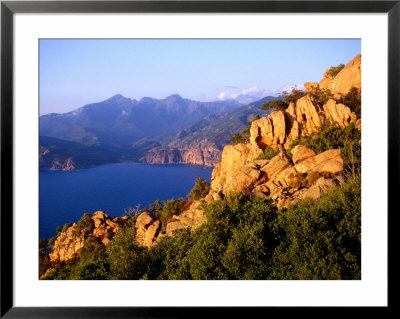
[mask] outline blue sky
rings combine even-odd
[[[288,39],[274,40],[264,39],[204,40],[158,40],[154,39],[98,40],[65,40],[41,39],[40,44],[40,114],[67,112],[87,104],[104,100],[116,94],[121,94],[127,97],[137,99],[147,96],[161,98],[177,93],[186,98],[204,101],[210,101],[219,99],[242,98],[249,95],[257,98],[268,95],[275,95],[283,89],[311,81],[320,81],[325,70],[332,65],[345,64],[361,52],[361,41],[348,39],[326,40],[322,39],[292,40]]]

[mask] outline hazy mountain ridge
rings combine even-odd
[[[39,157],[41,169],[63,169],[68,170],[89,167],[106,163],[121,161],[126,161],[165,164],[193,164],[211,166],[215,165],[219,160],[223,146],[228,143],[231,136],[238,131],[242,130],[254,114],[267,114],[260,109],[261,105],[274,97],[267,97],[246,106],[239,106],[231,102],[199,102],[181,98],[179,95],[172,95],[162,100],[146,97],[139,101],[126,98],[121,95],[117,95],[100,103],[89,104],[74,111],[63,114],[49,114],[40,117],[40,135],[47,137],[40,140],[40,152]],[[50,143],[53,147],[53,151],[44,153],[49,147],[49,143],[42,145],[43,141],[48,141],[53,138]],[[87,157],[84,153],[90,151],[98,154],[98,158]],[[77,153],[78,148],[82,154]],[[95,151],[94,146],[98,147]]]
[[[63,114],[48,114],[40,117],[40,135],[58,138],[88,145],[119,146],[127,145],[143,138],[161,134],[173,134],[193,122],[198,120],[207,115],[232,110],[240,105],[231,101],[201,102],[185,99],[176,94],[163,99],[157,99],[146,97],[138,101],[117,95],[98,103],[89,104],[74,111]]]

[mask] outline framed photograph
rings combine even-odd
[[[375,307],[390,311],[389,269],[389,213],[398,210],[394,186],[399,182],[399,42],[400,1],[1,1],[1,317],[78,317],[82,318],[183,317],[213,313],[223,316],[229,306],[244,315],[261,307],[299,311],[301,307]]]

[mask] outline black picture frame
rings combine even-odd
[[[61,308],[39,307],[27,308],[14,306],[13,299],[13,152],[13,17],[15,13],[105,13],[136,12],[187,13],[239,12],[254,13],[258,12],[283,13],[388,13],[388,105],[389,109],[388,124],[388,221],[388,241],[389,252],[392,247],[390,241],[394,225],[392,216],[399,212],[397,189],[399,178],[399,162],[400,127],[397,122],[400,118],[400,49],[400,0],[394,1],[1,1],[1,221],[1,263],[0,267],[1,305],[0,317],[9,318],[148,318],[172,318],[183,317],[187,318],[213,315],[226,317],[227,309],[222,307],[218,308],[201,307],[195,309],[191,307],[148,308],[142,307],[67,307]],[[234,309],[235,314],[250,316],[249,311],[260,310],[265,314],[264,308],[242,308]],[[284,309],[298,316],[311,309],[304,307],[293,307]],[[385,311],[392,310],[393,295],[389,294],[388,307],[378,308]],[[345,308],[349,314],[359,314],[359,308]],[[388,272],[389,276],[388,287],[393,280],[392,273]],[[334,314],[340,308],[333,308],[329,310]],[[392,259],[388,253],[388,265]],[[274,307],[274,310],[283,311]]]

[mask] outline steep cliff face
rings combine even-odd
[[[203,141],[195,145],[190,144],[186,145],[182,143],[174,142],[169,144],[168,147],[156,147],[148,151],[145,156],[141,158],[141,161],[151,164],[180,164],[201,165],[211,167],[215,165],[219,160],[222,152],[222,148],[211,142]]]

